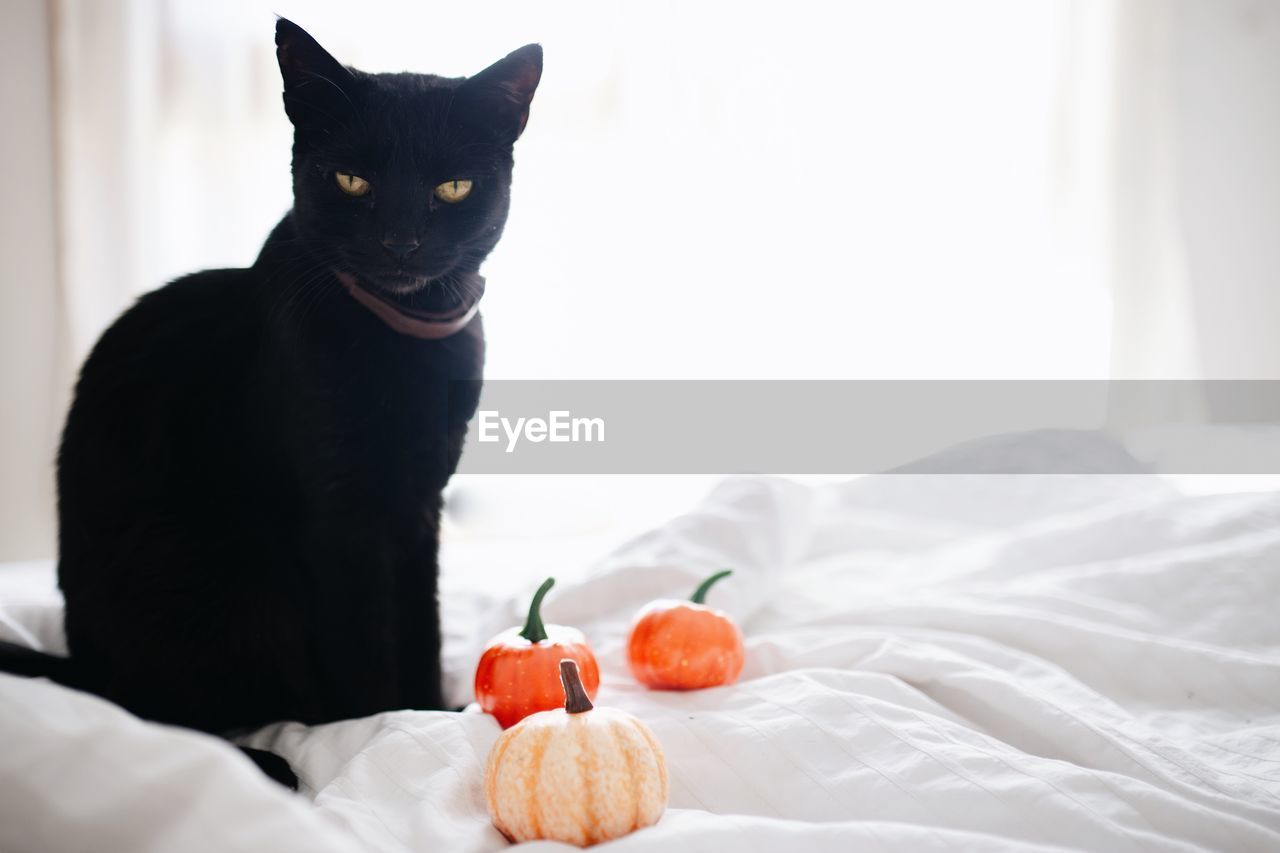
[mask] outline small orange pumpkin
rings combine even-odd
[[[633,623],[627,643],[627,657],[630,670],[636,679],[650,688],[686,690],[731,684],[740,676],[744,661],[744,650],[741,632],[728,614],[703,604],[710,586],[733,573],[727,569],[712,575],[697,588],[689,601],[660,600],[652,602],[638,613]]]
[[[568,658],[559,663],[565,707],[532,715],[501,734],[490,751],[485,770],[485,800],[494,825],[512,842],[544,839],[585,846],[613,839],[657,822],[666,807],[669,790],[664,754],[650,730],[638,719],[617,709],[594,708],[579,678],[577,664]]]
[[[493,638],[486,647],[477,666],[474,685],[476,699],[482,710],[493,715],[505,730],[529,714],[562,707],[563,695],[559,673],[559,661],[566,658],[575,660],[581,668],[581,679],[589,696],[593,699],[599,688],[599,672],[597,662],[581,631],[570,627],[543,623],[540,611],[542,600],[554,584],[554,578],[548,578],[534,596],[524,628],[514,627]]]

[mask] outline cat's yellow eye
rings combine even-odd
[[[349,195],[356,196],[362,196],[369,192],[370,186],[368,181],[356,175],[339,171],[334,174],[338,185],[341,190]]]
[[[435,196],[442,201],[449,203],[456,203],[465,199],[472,190],[472,180],[459,179],[444,182],[436,186],[434,190]]]

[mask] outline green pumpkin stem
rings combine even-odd
[[[703,604],[709,589],[720,580],[732,574],[732,570],[727,569],[716,573],[708,578],[699,585],[691,597],[692,602],[698,604]]]
[[[542,601],[546,594],[556,582],[553,577],[549,577],[540,587],[533,598],[526,623],[519,635],[532,643],[538,643],[548,638],[540,611]]]
[[[565,695],[565,711],[570,714],[577,714],[592,710],[593,705],[580,679],[577,662],[571,659],[562,659],[559,664],[561,681]]]

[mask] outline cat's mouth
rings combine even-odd
[[[470,274],[450,288],[424,287],[428,283],[411,276],[397,276],[395,281],[368,283],[350,273],[336,272],[336,276],[353,298],[396,332],[423,339],[434,340],[451,336],[466,326],[476,314],[485,286],[484,278],[476,274]]]
[[[400,296],[409,296],[425,289],[430,280],[427,276],[420,276],[402,272],[393,273],[370,276],[374,288]]]

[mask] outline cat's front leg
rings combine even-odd
[[[397,589],[396,654],[401,706],[408,709],[431,710],[444,708],[441,663],[441,636],[437,590],[438,566],[438,543],[434,527],[398,566]]]
[[[395,571],[386,542],[374,523],[364,522],[348,514],[318,517],[311,526],[303,548],[305,567],[303,597],[306,602],[311,696],[307,697],[312,722],[353,718],[401,707],[395,632],[397,617]]]

